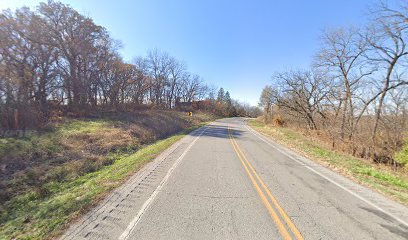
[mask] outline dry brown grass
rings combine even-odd
[[[321,137],[315,130],[313,135],[301,128],[297,129],[294,127],[277,127],[272,124],[265,124],[260,119],[250,121],[251,126],[255,127],[260,132],[271,137],[278,142],[290,148],[298,153],[350,178],[362,184],[372,188],[408,206],[408,169],[404,168],[400,168],[396,169],[392,166],[376,163],[370,159],[359,158],[335,149],[335,150],[325,141]]]
[[[190,118],[184,112],[156,110],[144,111],[115,113],[111,112],[95,118],[67,119],[58,123],[48,126],[47,130],[32,133],[25,138],[0,138],[0,185],[2,189],[0,196],[0,203],[7,201],[15,196],[34,189],[44,196],[48,193],[41,192],[44,185],[52,181],[57,181],[61,182],[74,179],[87,173],[96,171],[105,166],[111,164],[119,157],[131,154],[144,145],[177,133],[200,122],[212,120],[213,117],[199,112]]]

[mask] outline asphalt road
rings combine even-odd
[[[219,120],[193,132],[171,147],[154,161],[147,165],[120,188],[116,190],[97,207],[69,228],[61,239],[391,239],[408,239],[408,209],[309,160],[299,156],[250,129],[241,118]]]

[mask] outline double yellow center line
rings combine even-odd
[[[289,229],[298,240],[303,240],[304,238],[296,227],[279,204],[268,188],[263,181],[256,172],[246,157],[234,138],[232,134],[232,130],[228,127],[229,138],[230,138],[233,147],[237,155],[245,169],[249,177],[261,199],[277,226],[280,233],[285,240],[293,239],[292,238],[284,223],[280,220],[282,218],[284,222],[285,222]],[[280,218],[278,214],[279,213],[281,217]],[[278,212],[278,213],[274,209],[275,208]]]

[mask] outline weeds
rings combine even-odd
[[[311,159],[313,159],[358,181],[397,200],[403,204],[408,205],[408,173],[403,169],[396,171],[387,166],[376,164],[368,160],[354,157],[346,154],[330,150],[326,145],[315,140],[311,141],[311,139],[304,135],[288,128],[275,127],[265,124],[258,120],[252,120],[248,123],[259,131],[271,137],[278,142],[287,146]]]
[[[7,165],[1,169],[0,188],[0,239],[41,239],[54,237],[72,219],[79,215],[109,191],[118,186],[145,163],[179,139],[187,132],[199,126],[205,121],[212,120],[213,117],[203,114],[198,114],[191,121],[182,113],[167,111],[159,111],[134,114],[132,113],[126,115],[94,120],[72,120],[65,123],[50,126],[48,130],[42,133],[32,134],[23,139],[6,138],[0,139],[0,165]],[[161,139],[179,132],[179,134],[154,143],[157,139]]]

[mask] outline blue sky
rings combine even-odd
[[[246,1],[206,0],[201,1],[183,0],[148,0],[144,1],[118,0],[63,0],[81,13],[90,17],[98,24],[106,27],[114,38],[119,40],[123,43],[122,55],[127,62],[136,56],[143,55],[150,49],[156,48],[167,52],[187,64],[189,70],[202,76],[207,83],[229,90],[233,98],[256,105],[262,88],[271,81],[271,75],[277,71],[295,68],[307,68],[319,46],[319,36],[324,29],[353,25],[358,27],[367,20],[367,9],[375,0],[293,0]],[[35,6],[41,1],[31,0],[0,0],[0,9],[21,7],[25,5],[31,7]]]

